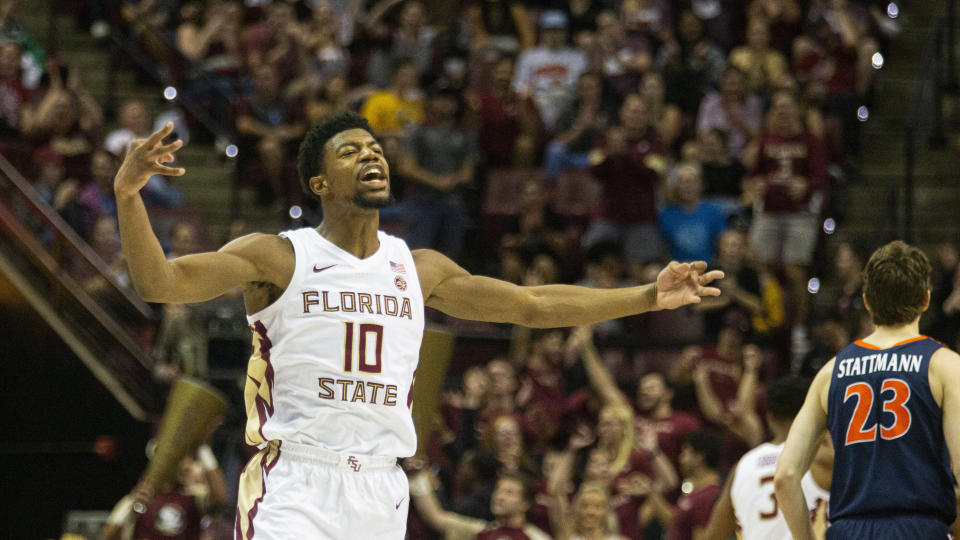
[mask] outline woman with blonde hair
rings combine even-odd
[[[616,518],[612,512],[609,495],[606,488],[601,483],[584,482],[573,499],[572,512],[570,510],[566,494],[560,493],[553,494],[549,510],[550,519],[553,532],[557,540],[622,540],[626,538],[619,533]]]

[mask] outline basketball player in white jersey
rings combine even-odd
[[[607,290],[561,285],[522,287],[495,279],[472,275],[441,254],[431,250],[410,251],[402,240],[379,231],[379,209],[391,203],[389,166],[366,120],[354,113],[342,113],[312,128],[302,143],[298,160],[302,185],[309,195],[320,199],[324,218],[320,226],[273,234],[252,234],[232,241],[217,251],[166,260],[138,192],[152,174],[183,175],[185,169],[168,166],[181,143],[162,144],[172,125],[133,145],[116,176],[115,187],[122,246],[134,286],[144,301],[182,303],[207,301],[237,286],[242,288],[249,321],[254,332],[254,352],[249,363],[245,394],[247,412],[246,441],[261,448],[241,475],[236,526],[237,538],[276,539],[403,538],[409,499],[407,479],[395,459],[412,455],[417,447],[409,402],[424,323],[425,305],[459,318],[542,327],[575,326],[698,302],[701,296],[721,293],[707,284],[723,276],[719,271],[706,272],[706,263],[670,263],[651,285]]]
[[[791,423],[803,404],[810,380],[795,376],[786,376],[772,383],[766,392],[766,421],[774,437],[744,454],[728,477],[724,489],[713,510],[705,533],[705,540],[727,540],[739,527],[741,540],[782,540],[790,538],[790,533],[776,500],[773,481],[777,460],[783,448]],[[829,439],[825,436],[823,445],[811,469],[802,478],[803,489],[818,538],[822,540],[825,534],[833,454]]]

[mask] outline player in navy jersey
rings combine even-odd
[[[814,538],[799,481],[811,462],[824,429],[828,429],[836,450],[829,509],[831,523],[826,539],[948,539],[957,514],[951,469],[960,471],[960,357],[935,340],[919,334],[919,319],[930,303],[930,265],[924,254],[918,249],[896,240],[873,253],[864,271],[863,297],[877,330],[845,348],[820,370],[790,431],[775,474],[775,492],[794,539],[803,540]]]

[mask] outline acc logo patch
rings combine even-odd
[[[404,278],[400,277],[401,276],[396,276],[394,280],[394,283],[398,290],[403,291],[407,290],[407,284]]]

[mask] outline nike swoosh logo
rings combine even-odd
[[[399,507],[405,499],[407,497],[403,497],[396,505],[395,509],[399,509]]]
[[[322,268],[318,268],[316,265],[312,268],[315,273],[318,273],[328,269],[334,266],[336,266],[336,264],[332,265],[330,265]]]

